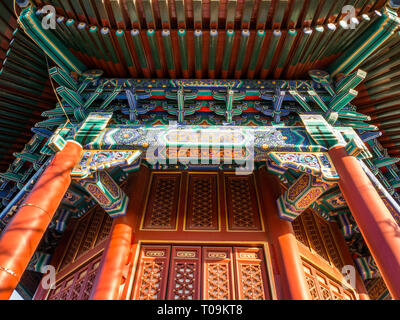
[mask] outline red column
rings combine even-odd
[[[348,155],[344,147],[338,146],[331,149],[329,153],[340,177],[339,186],[368,247],[393,298],[397,300],[400,299],[400,228],[387,208],[356,158]]]
[[[307,286],[296,239],[294,233],[291,223],[278,217],[278,211],[276,201],[281,194],[280,184],[277,178],[269,174],[264,169],[260,169],[257,175],[264,206],[267,226],[266,227],[271,243],[277,248],[278,254],[278,265],[281,277],[283,291],[283,295],[282,299],[289,300],[310,300],[309,290]]]
[[[335,242],[336,241],[338,245],[345,264],[355,267],[355,264],[351,256],[348,248],[345,241],[344,237],[342,233],[339,229],[337,225],[331,227],[331,229],[334,234],[335,238]],[[370,300],[370,298],[368,292],[365,287],[361,277],[359,273],[357,271],[356,274],[356,279],[355,288],[360,300]]]
[[[139,171],[133,174],[128,181],[128,189],[129,203],[127,209],[126,215],[122,217],[116,218],[111,233],[109,241],[102,262],[99,274],[97,278],[90,300],[116,300],[125,298],[120,295],[120,289],[124,279],[124,273],[130,265],[130,254],[131,246],[134,241],[134,230],[140,216],[139,213],[144,203],[144,197],[147,190],[146,187],[149,181],[150,172],[146,167],[142,167]]]
[[[115,220],[108,245],[103,260],[100,274],[97,279],[94,291],[91,299],[96,300],[117,300],[119,297],[119,290],[122,283],[124,269],[128,263],[129,255],[132,239],[133,230],[126,216],[120,217]]]
[[[18,283],[40,241],[71,182],[70,172],[81,157],[82,145],[73,141],[68,141],[66,145],[62,151],[56,154],[54,158],[35,185],[33,189],[5,230],[2,233],[0,239],[0,299],[4,300],[8,300]]]

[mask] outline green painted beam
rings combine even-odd
[[[164,29],[162,32],[162,38],[165,52],[164,50],[164,52],[167,64],[168,71],[169,70],[175,70],[175,65],[173,55],[171,38],[169,29]]]
[[[100,37],[99,28],[96,26],[92,26],[89,28],[89,32],[98,49],[99,50],[100,50],[99,54],[101,54],[104,60],[108,62],[111,61],[111,58],[108,53],[105,47],[100,39],[102,39]]]
[[[235,68],[237,71],[241,71],[242,70],[245,57],[247,50],[248,42],[250,34],[249,30],[245,29],[247,30],[242,30],[241,35],[239,50],[239,51]]]
[[[178,32],[178,37],[180,56],[180,61],[182,69],[186,71],[188,70],[188,52],[187,47],[186,30],[182,29],[179,29]]]
[[[138,29],[134,29],[130,31],[131,35],[136,52],[137,55],[139,60],[140,66],[145,69],[149,68],[148,67],[148,66],[142,43],[140,36],[140,33]]]
[[[341,93],[348,90],[356,88],[362,81],[366,78],[367,74],[366,72],[360,69],[354,73],[344,77],[339,82],[336,87],[336,91],[337,93]]]
[[[119,62],[118,58],[115,51],[111,38],[110,29],[107,27],[103,27],[100,31],[100,33],[102,37],[105,44],[107,50],[110,55],[111,59],[114,64],[118,64]]]
[[[202,52],[203,48],[202,39],[202,31],[200,30],[196,30],[194,31],[194,35],[195,55],[195,70],[197,71],[201,71],[202,69]]]
[[[280,30],[274,30],[271,38],[268,51],[263,64],[263,68],[264,70],[268,70],[270,68],[272,60],[276,51],[276,49],[277,47],[282,34]]]
[[[285,65],[286,60],[291,50],[293,43],[295,40],[297,35],[297,31],[294,29],[289,29],[285,39],[285,42],[283,48],[279,57],[278,64],[278,68],[283,68]]]
[[[151,29],[147,30],[147,35],[151,52],[152,57],[154,64],[156,70],[160,70],[162,69],[161,66],[159,53],[154,29]]]
[[[306,27],[308,28],[304,28],[302,33],[300,42],[298,46],[292,59],[291,66],[297,66],[298,62],[299,64],[300,59],[303,55],[303,54],[306,49],[306,45],[308,42],[313,32],[313,29]]]
[[[116,37],[118,41],[120,47],[124,57],[124,59],[128,67],[133,67],[133,61],[131,57],[127,42],[126,41],[125,34],[124,30],[119,29],[119,30],[116,31]]]
[[[209,70],[214,71],[216,66],[216,61],[217,47],[218,35],[218,31],[213,29],[213,30],[210,31],[209,46]]]
[[[85,65],[81,62],[59,41],[49,32],[43,28],[32,7],[28,7],[28,8],[22,11],[19,19],[20,23],[24,26],[26,32],[28,33],[37,40],[38,44],[41,45],[47,54],[66,71],[70,72],[73,71],[82,74],[86,69]]]
[[[226,31],[225,42],[224,51],[222,63],[222,71],[226,71],[228,70],[231,56],[234,39],[234,30],[228,30]]]
[[[339,59],[338,59],[330,66],[329,71],[333,77],[340,73],[349,74],[355,69],[371,54],[388,39],[399,25],[400,21],[396,14],[390,10],[386,9],[381,17],[376,20],[363,34],[360,38],[353,42],[353,43],[342,55]]]

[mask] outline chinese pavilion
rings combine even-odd
[[[25,299],[50,300],[120,299],[248,300],[291,299],[339,300],[400,299],[400,169],[400,19],[397,13],[400,1],[389,0],[2,0],[0,4],[0,202],[0,299],[8,299],[16,289]],[[47,285],[53,273],[55,282]]]

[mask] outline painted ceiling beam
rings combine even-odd
[[[21,14],[18,20],[25,30],[35,41],[61,68],[68,73],[72,71],[81,74],[86,70],[86,67],[66,48],[64,44],[59,41],[47,30],[43,29],[40,22],[37,17],[33,8],[29,7],[21,12]]]
[[[366,77],[368,73],[360,69],[359,68],[356,72],[342,78],[336,86],[336,92],[338,93],[342,93],[343,91],[347,91],[351,89],[355,89]]]
[[[330,66],[329,71],[333,77],[339,74],[343,74],[348,75],[354,70],[369,56],[387,40],[398,28],[400,24],[400,20],[395,12],[391,9],[385,8],[382,13],[381,17],[374,21],[372,25],[363,33],[361,37],[354,41],[350,47]]]

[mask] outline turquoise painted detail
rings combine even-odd
[[[88,68],[74,56],[63,43],[59,42],[48,30],[43,29],[41,23],[37,17],[35,9],[31,6],[22,11],[18,21],[23,26],[25,31],[46,53],[57,65],[67,73],[75,72],[80,75]]]

